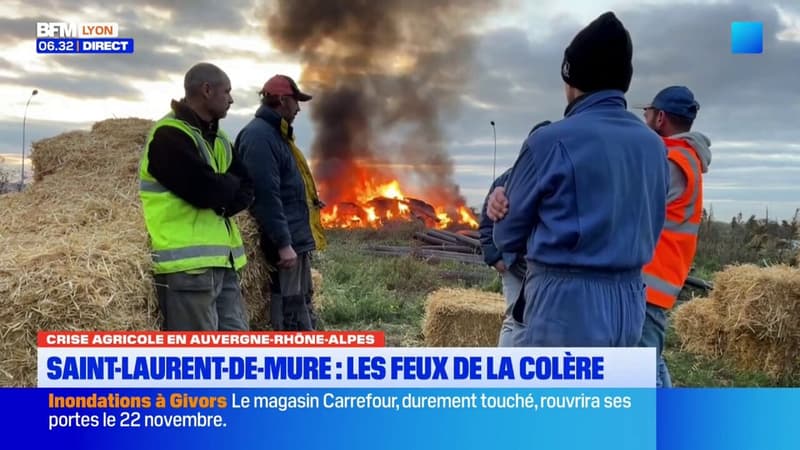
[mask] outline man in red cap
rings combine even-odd
[[[312,306],[311,252],[324,249],[326,245],[320,215],[323,204],[319,199],[315,183],[306,159],[295,143],[292,124],[300,108],[300,102],[310,101],[312,96],[302,92],[291,78],[285,75],[275,75],[266,82],[260,92],[261,104],[254,117],[240,132],[236,140],[236,146],[249,173],[254,177],[255,200],[250,210],[259,228],[261,247],[266,259],[276,269],[271,278],[271,320],[273,329],[305,331],[317,328]]]

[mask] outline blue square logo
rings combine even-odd
[[[759,22],[733,22],[731,25],[731,51],[735,54],[759,54],[763,53],[763,25]]]

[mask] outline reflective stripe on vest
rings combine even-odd
[[[700,227],[700,223],[690,223],[692,222],[678,223],[667,219],[664,226],[664,230],[685,234],[697,234]]]
[[[644,281],[647,286],[672,296],[678,296],[683,286],[677,286],[670,283],[654,276],[646,273],[642,275]]]
[[[233,248],[224,246],[194,246],[176,249],[153,251],[152,256],[154,262],[169,262],[184,259],[204,257],[228,257],[231,253],[234,259],[246,255],[243,246]]]
[[[690,187],[688,183],[692,183],[692,193],[685,211],[684,222],[689,221],[693,217],[699,192],[699,182],[701,175],[699,163],[695,154],[684,147],[671,148],[672,151],[676,151],[684,156],[689,163],[692,175],[691,179],[687,179],[687,188]]]
[[[697,237],[702,216],[702,175],[700,162],[694,151],[688,148],[688,143],[682,140],[665,138],[665,143],[669,149],[668,158],[679,167],[686,177],[687,184],[683,193],[667,206],[667,217],[654,253],[653,260],[644,267],[643,274],[644,281],[647,286],[647,302],[669,310],[673,306],[689,273],[696,250]]]

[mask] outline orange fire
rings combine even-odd
[[[341,202],[326,206],[322,211],[321,217],[323,224],[326,228],[377,228],[389,221],[398,220],[421,220],[430,228],[444,229],[456,224],[475,229],[479,227],[474,213],[464,206],[433,206],[424,201],[409,197],[404,194],[397,180],[392,180],[387,183],[377,184],[370,182],[365,182],[354,190],[355,202]]]

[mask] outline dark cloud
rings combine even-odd
[[[46,138],[55,136],[64,132],[78,130],[82,129],[89,130],[92,124],[90,123],[77,123],[39,120],[28,117],[25,128],[26,155],[30,155],[31,143]],[[22,150],[22,119],[18,121],[0,121],[0,153],[6,153],[20,155]]]
[[[478,69],[474,71],[471,83],[465,90],[462,100],[465,105],[457,116],[448,117],[448,132],[451,142],[450,149],[460,170],[459,155],[466,154],[483,156],[483,161],[488,169],[487,183],[491,184],[491,168],[493,156],[493,130],[490,122],[495,120],[497,136],[497,174],[513,164],[525,137],[534,125],[544,120],[557,120],[562,116],[565,103],[563,85],[558,72],[563,49],[559,42],[568,42],[572,30],[557,30],[547,45],[531,41],[523,29],[499,29],[483,37],[478,52],[479,58]],[[477,141],[484,145],[473,145]]]
[[[702,106],[695,128],[711,137],[714,160],[706,179],[709,190],[708,198],[722,203],[714,208],[733,214],[739,205],[736,200],[749,201],[741,207],[773,204],[777,213],[791,215],[800,203],[795,185],[800,173],[800,149],[791,145],[800,142],[796,119],[800,112],[800,92],[796,88],[796,67],[800,67],[800,43],[775,38],[782,26],[777,12],[771,5],[736,2],[709,5],[689,4],[622,8],[615,11],[631,32],[634,43],[634,79],[627,97],[630,104],[647,102],[662,88],[671,84],[685,84],[693,89]],[[531,126],[544,119],[556,120],[562,117],[565,100],[559,70],[564,48],[584,24],[565,19],[548,23],[550,34],[533,41],[523,29],[498,29],[485,35],[479,49],[480,65],[464,95],[467,100],[459,115],[452,117],[448,129],[449,149],[456,163],[456,178],[473,204],[479,203],[490,182],[493,153],[491,119],[497,122],[497,174],[512,164]],[[764,53],[760,55],[733,55],[730,48],[730,22],[737,20],[761,21],[764,25]],[[758,180],[760,188],[744,195],[754,180]],[[784,6],[797,13],[797,3],[783,2]]]
[[[82,11],[87,11],[84,21],[111,21],[119,23],[119,37],[134,38],[135,48],[134,54],[78,55],[42,55],[54,71],[65,70],[82,73],[101,73],[109,77],[153,80],[177,73],[182,73],[197,62],[211,59],[244,58],[281,62],[288,61],[276,53],[257,48],[226,48],[226,42],[219,43],[224,50],[212,49],[186,41],[185,36],[198,35],[209,31],[228,32],[245,32],[250,26],[245,23],[245,14],[251,6],[252,0],[241,0],[222,2],[208,0],[188,2],[173,1],[127,2],[118,2],[113,5],[102,2],[60,1],[36,1],[36,8],[49,14],[14,19],[0,18],[0,39],[8,44],[21,40],[31,40],[32,47],[36,36],[36,22],[62,21],[62,12],[76,13]],[[163,21],[148,13],[148,8],[167,13],[169,18]],[[88,11],[105,11],[104,17],[97,17]]]
[[[36,20],[32,19],[27,19],[23,20],[17,19],[11,19],[3,17],[0,20],[0,40],[7,44],[16,42],[22,40],[35,39],[36,33]]]
[[[797,90],[795,68],[800,66],[800,42],[781,41],[776,38],[782,27],[777,11],[768,4],[734,4],[693,5],[682,8],[665,7],[654,9],[639,9],[621,14],[635,39],[635,77],[629,99],[638,101],[650,99],[660,88],[670,84],[685,84],[693,90],[702,106],[696,127],[725,140],[758,139],[793,140],[797,137],[796,118],[800,112],[800,94]],[[764,27],[764,53],[759,55],[731,54],[730,22],[739,20],[760,20]]]
[[[185,45],[170,33],[151,30],[137,26],[132,26],[119,36],[134,38],[134,54],[81,54],[47,55],[53,64],[70,71],[79,71],[85,73],[101,73],[105,76],[112,77],[123,77],[129,80],[134,79],[144,79],[155,80],[172,74],[185,72],[191,65],[204,59],[206,52],[202,47]]]
[[[260,53],[255,49],[231,49],[226,51],[210,53],[205,47],[194,44],[186,44],[175,33],[148,29],[135,25],[120,32],[120,37],[133,37],[135,47],[134,54],[53,54],[39,55],[40,60],[47,65],[48,70],[39,75],[35,74],[16,79],[10,77],[0,78],[0,83],[33,85],[64,93],[84,96],[116,98],[122,100],[140,98],[142,94],[130,87],[130,82],[137,80],[157,80],[183,73],[197,62],[231,57],[248,58],[253,60],[282,61],[286,59],[274,54]],[[30,25],[40,19],[16,19],[14,23]],[[253,85],[252,92],[246,92],[247,96],[252,98],[257,89]],[[35,30],[31,27],[30,36],[35,36]],[[9,62],[6,67],[14,69],[13,63]],[[52,74],[59,74],[56,78]]]
[[[104,99],[111,98],[134,101],[142,99],[142,94],[139,90],[132,88],[124,78],[92,75],[71,75],[61,74],[55,77],[47,73],[28,74],[23,78],[0,77],[0,83],[8,85],[33,86],[40,90],[43,95],[48,91],[75,97]]]
[[[171,16],[170,27],[184,32],[201,30],[206,31],[224,31],[233,32],[242,31],[246,26],[246,17],[253,5],[253,0],[228,0],[224,1],[214,0],[195,0],[191,1],[171,0],[147,0],[143,2],[131,2],[137,10],[141,10],[144,5],[169,12]]]
[[[163,28],[182,34],[191,31],[237,31],[245,27],[245,14],[252,5],[253,0],[196,0],[188,1],[172,0],[120,1],[114,2],[71,0],[38,0],[29,4],[35,4],[37,8],[43,11],[50,11],[56,16],[64,12],[76,13],[87,10],[85,21],[116,21],[120,23],[121,33],[126,31],[128,24],[137,22],[130,20],[133,14],[139,20],[154,19],[145,11],[148,7],[169,14],[169,19]],[[95,19],[90,11],[104,11],[107,17]]]
[[[153,80],[177,73],[183,73],[194,64],[201,61],[234,57],[273,61],[281,60],[273,55],[258,52],[252,49],[232,49],[220,52],[211,52],[206,48],[196,44],[188,44],[173,32],[149,29],[134,25],[120,32],[120,36],[134,39],[134,54],[84,54],[46,55],[49,63],[57,65],[64,69],[89,73],[102,73],[108,76],[124,77],[128,79],[138,79]]]

